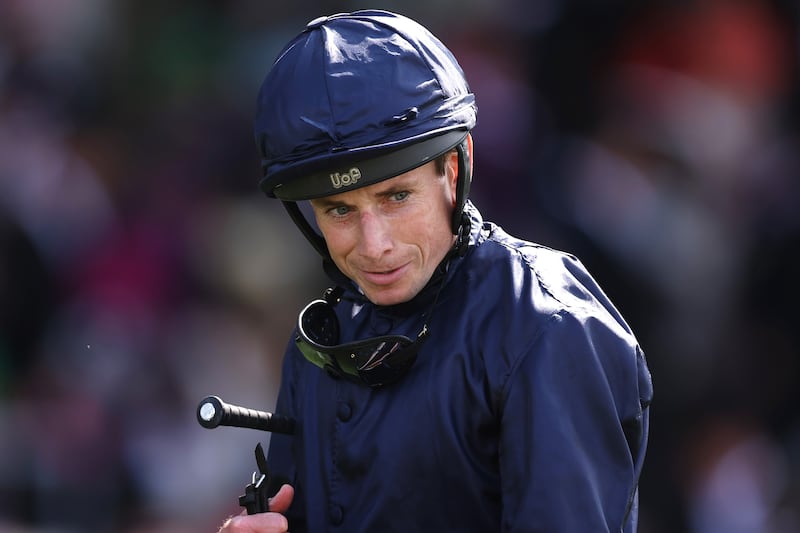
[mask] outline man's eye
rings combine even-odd
[[[338,206],[333,208],[329,211],[335,216],[344,216],[349,213],[350,209],[346,206]]]
[[[407,191],[403,191],[395,193],[394,193],[391,198],[395,201],[400,201],[404,200],[409,196],[409,192]]]

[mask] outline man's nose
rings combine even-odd
[[[378,259],[392,249],[391,226],[389,221],[377,214],[370,211],[363,211],[361,215],[360,223],[361,227],[361,238],[358,244],[359,253],[362,255],[371,259]]]

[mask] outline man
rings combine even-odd
[[[482,217],[467,198],[471,177],[476,106],[459,65],[444,45],[419,24],[397,14],[370,10],[315,19],[281,52],[262,85],[255,127],[264,170],[261,189],[280,200],[319,254],[335,286],[301,312],[297,330],[287,349],[276,412],[296,419],[294,435],[272,435],[268,459],[272,472],[288,480],[270,502],[270,512],[230,518],[220,531],[365,532],[457,531],[628,532],[637,530],[637,483],[646,449],[648,409],[653,390],[644,357],[629,327],[576,258],[510,236]]]

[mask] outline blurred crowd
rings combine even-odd
[[[265,411],[273,407],[283,350],[299,309],[327,287],[317,256],[280,208],[257,191],[260,168],[251,132],[256,90],[279,48],[313,17],[365,7],[361,2],[325,0],[265,1],[1,0],[0,5],[0,532],[66,532],[176,533],[214,531],[224,516],[239,512],[237,500],[255,467],[253,448],[270,435],[249,429],[202,429],[195,419],[196,404],[208,394]],[[639,335],[654,377],[650,448],[641,487],[640,533],[786,533],[800,531],[800,289],[800,5],[794,0],[396,0],[370,3],[415,17],[433,30],[457,54],[479,106],[473,200],[485,216],[524,238],[575,253],[597,277]]]

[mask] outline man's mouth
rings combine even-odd
[[[373,285],[383,286],[395,283],[404,276],[406,269],[406,265],[389,269],[371,270],[362,270],[362,276],[364,280]]]

